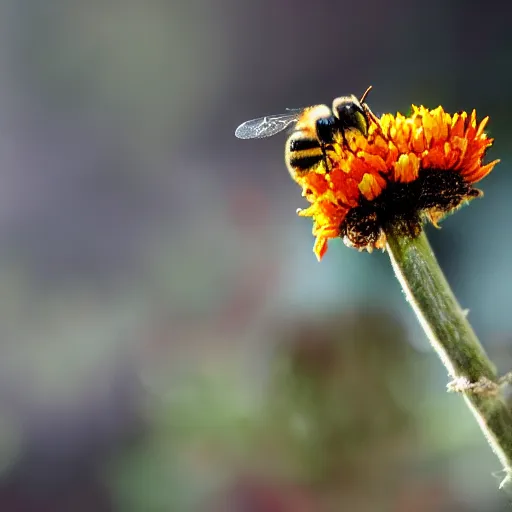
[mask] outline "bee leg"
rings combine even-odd
[[[345,147],[349,148],[349,144],[345,134],[345,130],[342,129],[340,132],[342,137],[342,146]]]
[[[332,115],[324,117],[320,117],[316,122],[316,133],[320,146],[322,152],[323,158],[325,164],[326,172],[330,171],[327,157],[326,146],[332,144],[334,141],[333,133],[339,121]]]
[[[326,171],[327,173],[330,172],[330,171],[328,163],[326,148],[326,144],[322,143],[320,144],[324,162]]]

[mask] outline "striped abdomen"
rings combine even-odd
[[[289,168],[290,172],[306,172],[323,160],[324,156],[319,142],[317,138],[305,133],[304,131],[298,130],[291,134],[287,141],[286,154],[286,162]]]

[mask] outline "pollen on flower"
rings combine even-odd
[[[292,173],[293,179],[302,187],[303,195],[312,204],[306,209],[300,210],[299,215],[313,218],[313,233],[316,238],[314,252],[319,260],[324,256],[329,239],[342,237],[346,245],[369,251],[385,247],[385,227],[396,221],[406,225],[412,237],[420,232],[422,222],[427,221],[437,224],[442,218],[470,200],[483,194],[472,186],[490,173],[499,160],[483,164],[484,155],[493,142],[484,131],[489,117],[477,122],[476,111],[449,114],[440,106],[433,110],[413,105],[411,116],[385,114],[379,118],[372,114],[368,116],[368,134],[352,129],[335,137],[334,143],[326,146],[326,166],[323,162],[304,173]]]

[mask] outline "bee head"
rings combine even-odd
[[[339,121],[343,129],[354,128],[358,130],[364,135],[366,136],[368,131],[368,120],[365,112],[360,102],[356,97],[352,95],[353,96],[341,97],[334,99],[332,107],[333,114]]]

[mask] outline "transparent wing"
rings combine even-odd
[[[235,136],[241,139],[248,139],[270,137],[284,130],[297,121],[304,109],[287,109],[286,114],[266,116],[244,122],[235,130]]]

